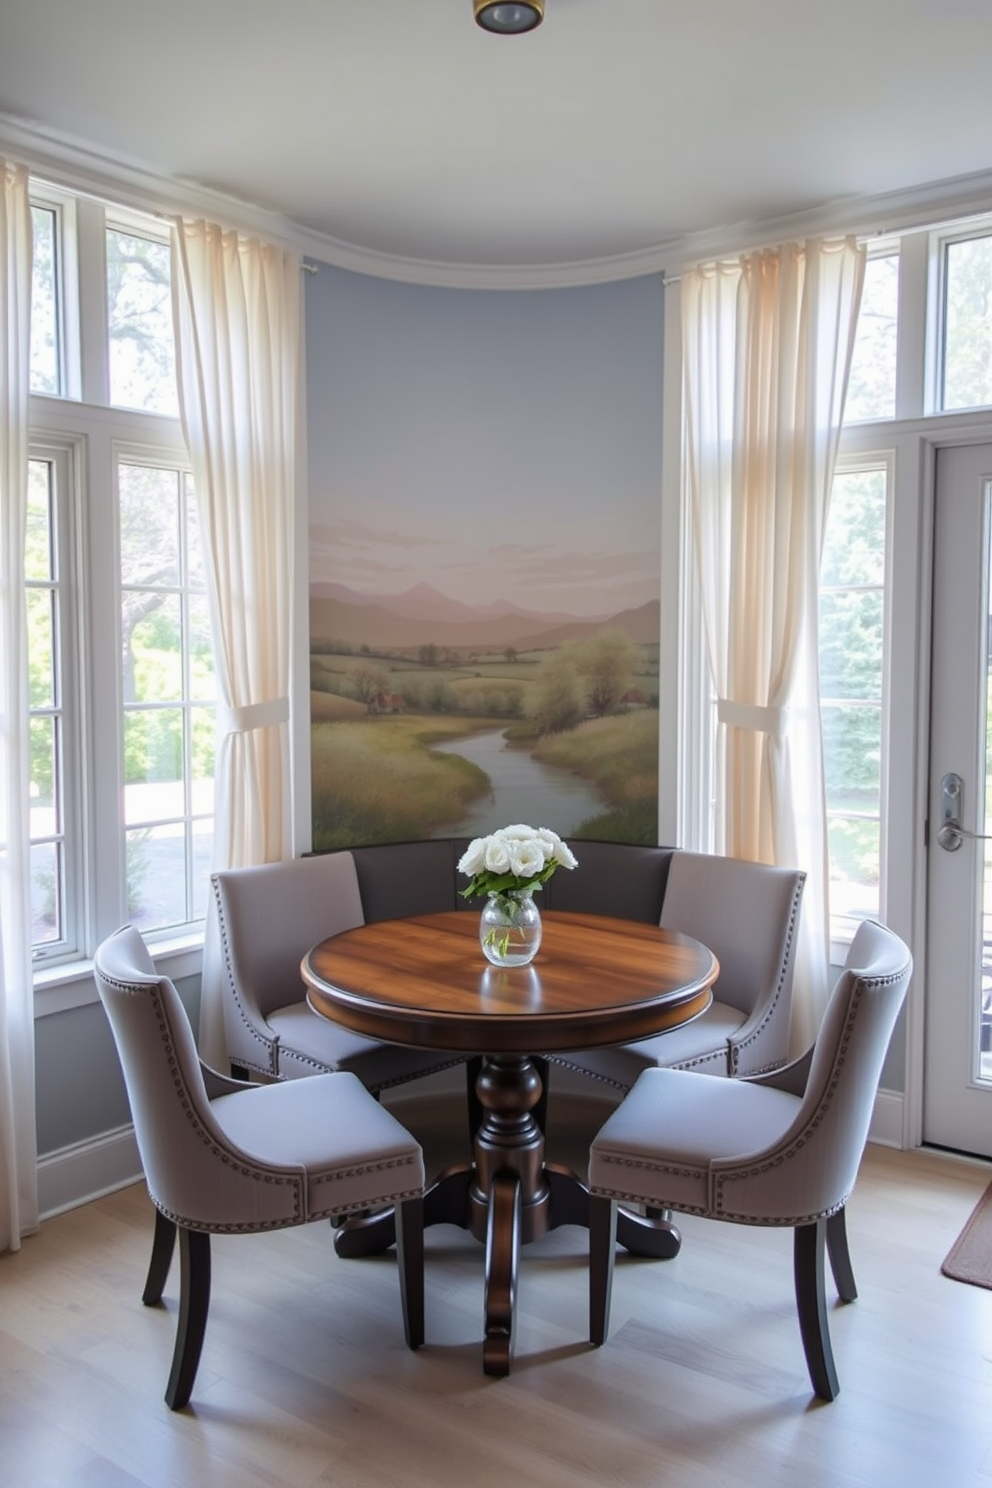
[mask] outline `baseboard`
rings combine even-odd
[[[63,1148],[39,1158],[37,1170],[39,1215],[44,1220],[141,1180],[143,1173],[132,1125],[128,1125],[80,1143]]]
[[[885,1089],[879,1089],[876,1094],[869,1134],[869,1140],[877,1144],[902,1149],[904,1145],[903,1123],[904,1111],[904,1092]]]

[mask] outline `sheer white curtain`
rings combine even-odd
[[[827,854],[818,681],[818,573],[864,271],[865,252],[854,239],[806,241],[697,267],[682,275],[682,300],[688,484],[709,658],[717,700],[717,849],[732,856],[803,867],[807,873],[797,960],[793,1044],[803,1049],[816,1033],[827,995],[829,947]]]
[[[32,234],[27,171],[0,160],[0,1251],[19,1248],[21,1236],[37,1226],[37,1160],[34,1091],[34,1045],[30,902],[27,622],[24,585],[24,554],[28,480],[28,431]]]
[[[197,493],[211,604],[218,691],[218,750],[216,764],[215,868],[238,867],[280,860],[291,855],[289,705],[293,571],[293,524],[296,474],[301,317],[300,260],[290,252],[202,221],[178,220],[173,227],[173,279],[180,403]],[[201,999],[200,1047],[205,1059],[226,1068],[216,943],[209,914]]]

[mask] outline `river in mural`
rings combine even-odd
[[[500,827],[517,822],[550,827],[564,837],[574,832],[581,823],[602,813],[607,805],[602,796],[585,781],[570,771],[538,762],[525,750],[508,746],[501,730],[479,734],[435,745],[434,752],[461,755],[485,771],[491,783],[491,792],[479,798],[458,821],[446,824],[433,833],[435,837],[484,835]]]

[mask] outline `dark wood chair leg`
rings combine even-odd
[[[174,1250],[176,1235],[176,1224],[156,1209],[152,1251],[149,1267],[142,1296],[143,1305],[150,1306],[158,1304],[161,1300],[168,1275]]]
[[[827,1220],[821,1219],[812,1223],[795,1227],[794,1235],[794,1269],[796,1300],[801,1333],[810,1380],[817,1396],[828,1401],[834,1400],[839,1392],[839,1384],[830,1342],[825,1297],[825,1251]]]
[[[846,1208],[841,1208],[838,1212],[828,1218],[826,1226],[826,1246],[836,1287],[841,1300],[846,1304],[856,1300],[858,1293],[849,1250],[846,1227]]]
[[[425,1341],[424,1266],[424,1204],[422,1196],[401,1202],[395,1209],[396,1245],[405,1338],[410,1349],[417,1350]]]
[[[173,1361],[165,1396],[166,1402],[172,1410],[183,1409],[190,1399],[202,1349],[209,1307],[211,1274],[209,1234],[179,1227],[181,1279],[180,1307]]]
[[[230,1062],[230,1068],[231,1078],[238,1081],[250,1082],[250,1071],[245,1067],[235,1062]]]
[[[597,1346],[603,1344],[608,1336],[616,1244],[617,1220],[617,1206],[615,1201],[600,1196],[589,1195],[589,1275],[590,1341]]]

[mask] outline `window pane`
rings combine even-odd
[[[167,244],[110,228],[107,232],[107,267],[110,399],[113,405],[174,416],[178,413],[170,281],[170,252]]]
[[[126,857],[130,914],[145,930],[171,927],[205,915],[213,834],[215,722],[213,657],[192,482],[185,472],[121,463],[119,468],[122,583],[121,600],[124,721]]]
[[[213,845],[213,820],[192,822],[192,873],[193,901],[191,911],[193,919],[205,918],[210,890],[210,876]],[[212,789],[211,791],[211,812],[212,810]]]
[[[32,861],[32,930],[35,949],[63,950],[67,932],[65,902],[64,811],[62,685],[60,653],[60,600],[58,548],[58,489],[54,459],[36,458],[29,460],[27,518],[25,539],[26,607],[28,652],[29,748],[29,821]]]
[[[25,576],[30,581],[48,582],[54,575],[54,557],[52,549],[52,475],[50,462],[43,460],[30,460],[29,465],[28,494],[25,550]]]
[[[179,708],[127,711],[124,722],[126,821],[132,823],[181,816],[185,809],[183,781],[184,746],[183,737],[183,711]]]
[[[54,706],[56,698],[55,685],[53,618],[54,595],[49,588],[28,589],[26,597],[29,653],[29,704],[33,708]]]
[[[982,237],[948,244],[945,251],[945,302],[943,408],[949,410],[992,404],[992,237]]]
[[[896,351],[898,315],[899,254],[868,257],[845,408],[845,423],[895,417]]]
[[[121,582],[126,587],[177,586],[180,573],[180,478],[176,471],[122,463],[118,472],[120,515]]]
[[[885,547],[885,512],[887,479],[885,469],[837,473],[833,482],[821,567],[821,588],[843,585],[882,585],[884,581]]]
[[[52,716],[34,716],[29,720],[30,834],[32,839],[54,836],[60,832],[59,813],[59,793],[57,789],[58,747],[58,720]]]
[[[822,715],[825,778],[828,810],[879,815],[881,795],[881,707],[874,705],[823,704]]]
[[[882,673],[882,647],[883,597],[880,589],[842,589],[822,592],[820,603],[820,692],[823,699],[879,699]]]
[[[33,264],[31,318],[30,385],[32,392],[53,395],[61,394],[59,338],[56,214],[53,210],[32,206]]]
[[[831,814],[828,820],[830,871],[829,895],[831,919],[877,917],[879,910],[880,880],[879,829],[876,820],[861,820]]]
[[[123,650],[123,675],[125,702],[180,701],[183,697],[181,608],[178,596],[145,591],[127,591],[122,596]]]
[[[887,470],[883,468],[840,472],[834,479],[824,547],[820,585],[820,688],[830,876],[830,911],[834,934],[844,934],[851,920],[879,914],[881,833],[885,551]]]
[[[129,831],[126,835],[127,917],[142,930],[158,929],[186,922],[189,917],[187,906],[186,832],[183,823]]]
[[[38,946],[60,941],[63,937],[60,915],[60,908],[63,896],[61,890],[61,853],[58,843],[45,843],[32,845],[30,854],[31,860],[31,894],[32,940],[34,945]]]

